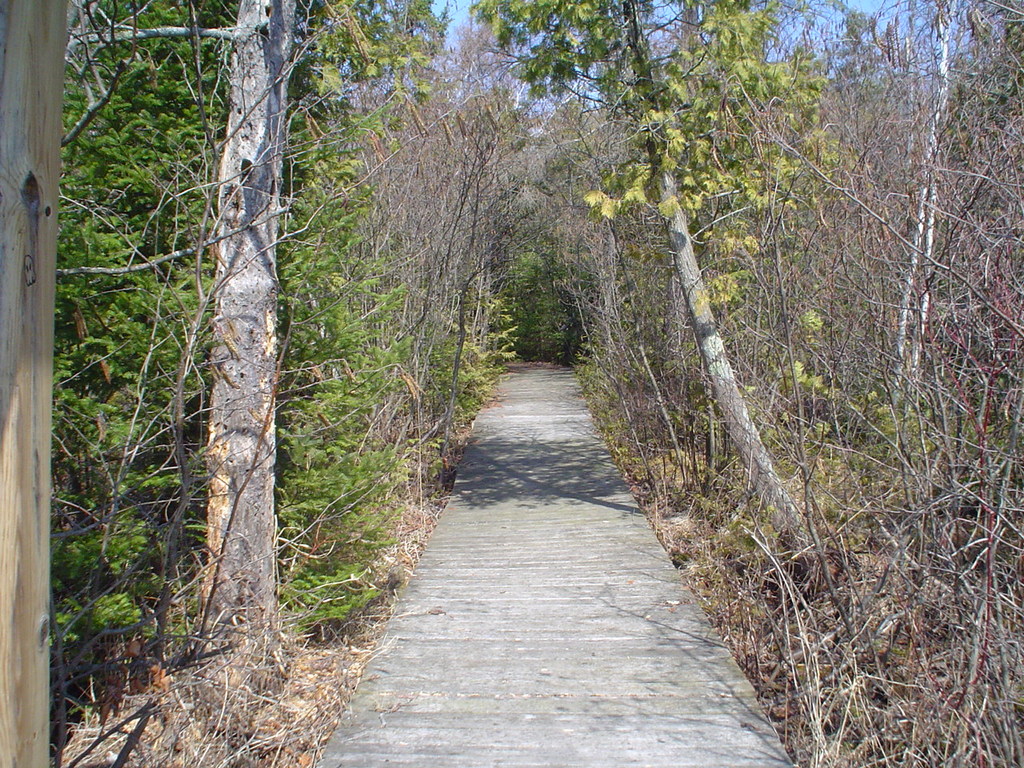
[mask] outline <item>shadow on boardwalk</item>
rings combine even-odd
[[[526,506],[574,500],[586,504],[594,504],[627,514],[642,514],[629,496],[624,496],[623,480],[618,475],[608,471],[606,450],[601,444],[590,441],[551,443],[490,439],[473,445],[459,471],[456,491],[462,498],[482,506],[510,503]]]

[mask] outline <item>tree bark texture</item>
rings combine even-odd
[[[231,66],[230,111],[220,167],[220,230],[229,235],[216,245],[214,345],[211,358],[213,380],[207,454],[209,475],[208,539],[211,561],[206,586],[208,616],[221,625],[227,622],[272,629],[277,623],[276,569],[275,462],[275,395],[278,376],[276,243],[278,238],[278,214],[286,120],[286,90],[294,22],[295,0],[240,0]]]
[[[0,0],[0,617],[0,768],[43,768],[49,764],[48,690],[50,457],[52,365],[58,187],[66,20],[64,0]]]
[[[800,518],[796,504],[778,476],[771,456],[764,444],[747,408],[718,330],[688,230],[689,223],[684,211],[676,204],[672,215],[665,219],[675,269],[681,287],[687,314],[711,390],[712,397],[722,415],[728,435],[744,463],[750,484],[773,511],[773,524],[782,532],[797,532],[800,526]],[[663,201],[676,201],[677,183],[670,173],[662,172],[660,179],[660,192]]]

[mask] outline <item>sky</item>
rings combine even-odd
[[[474,0],[433,0],[433,7],[436,13],[443,11],[446,6],[450,9],[453,21],[451,26],[453,29],[465,22],[468,16],[468,9]]]

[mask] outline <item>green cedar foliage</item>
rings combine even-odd
[[[425,97],[422,80],[415,74],[444,41],[443,23],[434,15],[429,0],[406,0],[394,3],[383,3],[370,0],[327,0],[318,4],[311,17],[320,31],[313,52],[303,64],[311,76],[310,87],[322,94],[331,94],[330,109],[352,108],[351,99],[370,87],[393,95]]]
[[[474,7],[492,24],[501,43],[520,53],[520,75],[540,91],[569,89],[627,119],[634,126],[637,153],[633,161],[608,176],[608,193],[595,191],[585,197],[598,215],[609,219],[625,207],[658,202],[657,175],[662,169],[674,172],[679,188],[677,203],[692,215],[711,214],[714,201],[727,197],[729,209],[764,208],[769,188],[797,172],[797,163],[758,137],[768,121],[783,130],[812,122],[823,79],[816,74],[814,60],[799,48],[773,59],[768,55],[776,39],[776,5],[769,3],[756,7],[747,0],[719,0],[709,4],[571,0],[482,0]],[[752,158],[763,164],[771,153],[772,178],[749,171]],[[634,31],[623,9],[634,5],[642,28]],[[648,48],[646,62],[637,63],[635,46]]]
[[[549,254],[526,251],[517,255],[509,267],[500,293],[506,307],[509,335],[514,352],[522,360],[572,364],[578,356],[583,339],[583,331],[580,314],[572,295],[564,284],[568,276],[568,269],[564,263]]]

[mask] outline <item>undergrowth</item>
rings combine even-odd
[[[885,483],[886,477],[853,475],[846,464],[833,460],[826,475],[814,478],[819,499],[807,494],[804,520],[810,544],[796,552],[780,545],[759,502],[748,493],[740,467],[725,459],[716,469],[682,464],[660,429],[653,403],[639,426],[642,399],[628,401],[592,364],[579,371],[587,399],[612,453],[661,540],[758,693],[761,704],[797,765],[818,768],[1020,766],[1024,719],[1024,665],[1021,649],[1024,596],[1013,558],[1020,558],[1019,538],[1007,531],[1000,542],[1003,565],[988,559],[976,514],[938,498],[932,508],[893,511],[878,507],[849,508],[842,504],[844,488]]]

